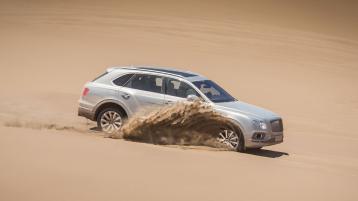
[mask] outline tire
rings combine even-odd
[[[102,110],[97,117],[97,124],[98,128],[104,132],[109,133],[114,133],[118,131],[119,131],[123,124],[123,122],[126,116],[118,109],[116,108],[106,108]]]
[[[245,152],[246,150],[245,145],[244,138],[240,130],[229,128],[231,127],[226,127],[228,128],[221,128],[218,135],[218,141],[226,145],[229,149],[240,152]]]
[[[239,137],[240,139],[238,148],[235,150],[242,153],[246,152],[245,142],[244,137],[241,131],[239,132],[237,133],[239,133]]]

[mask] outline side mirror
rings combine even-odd
[[[192,94],[191,94],[189,95],[188,95],[186,99],[188,100],[186,101],[193,102],[201,99],[197,96]]]

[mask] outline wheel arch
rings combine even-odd
[[[94,110],[94,120],[97,120],[99,114],[103,109],[107,108],[111,108],[111,107],[119,109],[126,117],[129,117],[129,112],[123,104],[118,101],[114,100],[105,100],[97,104],[96,108]]]
[[[237,129],[240,131],[243,136],[245,136],[245,130],[244,128],[239,121],[235,120],[234,118],[228,117],[227,117],[236,128]]]
[[[246,147],[247,141],[245,140],[248,140],[246,136],[245,135],[245,129],[243,125],[237,120],[229,116],[227,118],[230,120],[236,130],[236,131],[240,132],[241,136],[243,139],[243,141],[245,149],[246,149]]]

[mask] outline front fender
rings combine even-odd
[[[247,139],[249,139],[251,138],[252,130],[252,126],[251,119],[247,116],[243,114],[231,112],[229,111],[221,110],[217,108],[215,110],[224,116],[230,119],[233,123],[239,127],[244,137],[246,143]]]

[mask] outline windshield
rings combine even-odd
[[[207,97],[213,102],[217,103],[222,102],[231,102],[237,100],[234,98],[217,84],[210,80],[203,80],[199,81],[196,81],[192,83]]]

